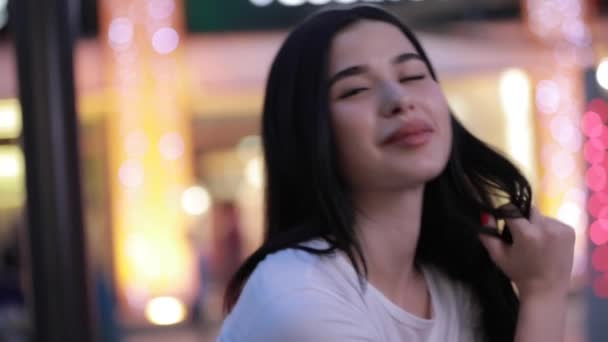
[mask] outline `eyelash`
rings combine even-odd
[[[418,75],[414,76],[406,77],[399,79],[400,83],[404,83],[404,82],[420,80],[424,79],[427,76],[425,75]]]
[[[367,90],[369,88],[355,88],[347,91],[341,95],[340,94],[339,99],[344,99],[358,94],[363,91]],[[414,76],[411,76],[398,79],[400,83],[403,83],[411,81],[415,81],[424,79],[427,75],[418,75]]]

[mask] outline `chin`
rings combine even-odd
[[[447,164],[447,160],[445,161],[430,161],[412,164],[408,165],[407,169],[401,170],[401,174],[403,179],[407,179],[409,184],[424,184],[438,177],[444,171]]]

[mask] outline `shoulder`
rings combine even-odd
[[[352,270],[346,270],[338,255],[320,256],[299,250],[287,249],[270,255],[260,263],[247,282],[235,307],[223,324],[220,341],[295,341],[326,340],[330,341],[334,338],[346,338],[351,333],[358,335],[361,341],[374,340],[369,334],[373,330],[366,327],[365,305],[359,297],[356,286],[356,276]]]
[[[339,293],[343,295],[347,295],[358,289],[358,278],[352,266],[340,252],[320,255],[297,249],[285,249],[267,256],[256,268],[248,280],[242,294],[243,298],[254,294],[258,298],[271,299],[277,295],[283,293],[304,290],[321,290]],[[304,244],[304,246],[317,249],[323,249],[327,247],[327,243],[319,240],[313,240]]]

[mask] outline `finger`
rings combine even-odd
[[[506,257],[507,250],[507,246],[498,238],[490,236],[484,235],[479,235],[480,240],[488,252],[492,260],[498,265],[502,265]]]
[[[545,220],[545,218],[535,206],[530,207],[530,215],[529,222],[533,225],[542,225]]]
[[[521,215],[519,209],[512,204],[504,206],[500,208],[509,214],[504,219],[506,223],[509,228],[515,242],[519,238],[521,238],[527,234],[532,231],[533,227],[529,220]],[[521,217],[514,217],[518,215]]]

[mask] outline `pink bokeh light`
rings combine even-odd
[[[605,150],[603,142],[598,138],[593,138],[589,140],[584,144],[584,150],[583,148],[585,160],[591,164],[596,164],[600,163],[604,160],[605,156]]]
[[[605,188],[607,179],[606,172],[605,168],[601,165],[595,165],[591,166],[587,171],[585,177],[588,187],[592,190],[597,192],[602,190]]]
[[[592,265],[594,270],[601,272],[608,272],[608,245],[604,245],[599,247],[598,247],[592,252],[591,259]]]
[[[588,106],[588,110],[599,114],[603,122],[607,122],[608,120],[608,102],[602,99],[598,98],[596,98],[590,102]]]
[[[606,225],[605,220],[600,219],[593,222],[589,229],[589,237],[592,242],[596,245],[602,245],[608,242],[608,231],[605,227]]]
[[[597,277],[593,282],[593,288],[595,295],[601,298],[608,298],[608,274],[604,273]]]
[[[587,207],[588,211],[593,217],[598,218],[603,209],[608,206],[608,194],[601,192],[596,192],[591,195],[587,203]]]
[[[593,111],[589,111],[584,114],[582,122],[582,127],[583,133],[587,136],[592,138],[601,136],[604,127],[603,122],[599,114]]]

